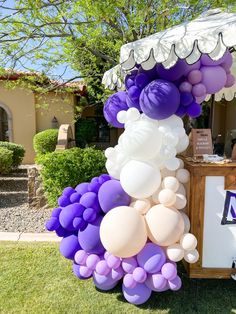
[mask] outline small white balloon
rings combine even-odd
[[[167,256],[170,261],[177,262],[183,259],[184,255],[184,251],[180,244],[176,243],[176,244],[171,245],[167,247],[166,252]]]
[[[164,135],[163,140],[163,142],[167,145],[172,146],[176,146],[179,140],[177,135],[176,137],[176,134],[171,133],[173,132],[168,132]]]
[[[162,125],[167,125],[173,129],[173,128],[178,127],[183,127],[183,122],[181,118],[175,115],[171,115],[170,117],[166,119],[160,120],[159,124]]]
[[[197,245],[197,240],[195,236],[191,233],[187,233],[183,235],[180,239],[180,244],[183,248],[183,249],[187,251],[191,251],[195,249]]]
[[[126,121],[135,121],[139,119],[140,117],[140,113],[138,109],[136,108],[129,108],[127,111],[126,117]]]
[[[184,184],[188,182],[190,179],[190,174],[188,170],[186,169],[178,169],[176,173],[176,177],[180,182]]]
[[[190,230],[190,222],[189,218],[186,213],[182,212],[184,211],[179,211],[184,221],[184,233],[188,233]]]
[[[185,135],[186,135],[186,131],[185,131],[184,127],[177,127],[173,129],[173,133],[174,132],[178,134],[178,138],[180,139],[181,138]]]
[[[187,148],[189,144],[189,137],[186,135],[184,135],[179,141],[176,147],[177,153],[181,153],[185,151]]]
[[[128,111],[122,110],[118,112],[117,117],[118,122],[122,123],[123,124],[126,122],[127,112]]]
[[[177,194],[181,194],[185,196],[186,196],[186,190],[183,184],[181,183],[180,182],[178,190],[176,192]]]
[[[176,200],[174,206],[175,208],[180,210],[181,209],[185,208],[186,204],[187,204],[187,200],[185,196],[182,194],[176,194]]]
[[[162,189],[162,187],[160,186],[157,191],[155,191],[151,197],[153,203],[156,204],[160,204],[159,199],[159,194]]]
[[[175,178],[177,177],[167,176],[169,177],[165,177],[163,180],[163,187],[167,189],[171,189],[174,193],[175,192],[178,190],[179,186],[179,181]]]
[[[112,147],[108,147],[105,151],[104,153],[106,158],[110,158],[109,159],[113,157],[113,155],[114,157],[116,153],[114,148]]]
[[[139,199],[132,203],[133,204],[132,207],[134,207],[139,213],[143,215],[146,214],[151,207],[151,204],[149,200],[147,199]]]
[[[172,170],[172,171],[177,170],[180,164],[179,159],[174,157],[175,158],[168,159],[170,160],[165,161],[165,165],[167,169]]]
[[[183,169],[184,167],[184,163],[182,159],[178,158],[180,163],[178,170],[179,169]]]
[[[197,250],[195,249],[191,251],[186,251],[184,255],[184,257],[185,261],[189,263],[193,263],[197,262],[199,258],[199,254]]]
[[[164,189],[162,190],[161,190],[158,196],[159,202],[165,206],[171,206],[175,204],[176,199],[176,195],[172,190],[168,189]]]

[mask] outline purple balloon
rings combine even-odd
[[[140,96],[141,92],[140,88],[137,87],[137,86],[133,86],[129,88],[128,91],[128,95],[129,97],[132,101],[138,99]]]
[[[123,270],[127,273],[133,273],[134,270],[138,265],[137,261],[135,257],[131,257],[129,258],[123,258],[122,261],[122,266]]]
[[[186,114],[187,110],[187,107],[185,106],[179,106],[176,112],[175,111],[175,115],[180,116],[178,117],[182,117]]]
[[[71,195],[72,194],[76,191],[71,187],[67,187],[63,190],[62,194],[67,197],[69,198]]]
[[[188,92],[190,93],[192,89],[192,86],[189,82],[185,81],[183,82],[179,85],[179,88],[180,92]]]
[[[140,283],[144,283],[147,278],[147,274],[145,270],[141,267],[137,267],[133,272],[133,277],[136,282]]]
[[[193,85],[200,83],[202,79],[202,74],[200,70],[191,70],[193,71],[189,72],[188,77],[189,84],[190,83]]]
[[[187,111],[188,115],[192,118],[195,118],[201,115],[202,109],[200,105],[198,103],[194,102],[189,106],[187,107]]]
[[[147,279],[145,283],[151,290],[159,292],[160,291],[167,286],[168,282],[167,281],[163,275],[159,273],[156,274],[148,275]],[[169,287],[168,288],[169,290]]]
[[[59,218],[60,213],[62,209],[63,208],[58,207],[56,208],[54,208],[51,214],[51,217],[54,217]]]
[[[123,267],[119,267],[115,269],[112,269],[111,272],[111,276],[114,280],[118,281],[119,280],[124,276],[124,272],[122,268]]]
[[[135,84],[135,80],[136,74],[132,74],[130,75],[126,75],[125,80],[125,84],[126,90],[128,89]]]
[[[200,97],[195,97],[195,99],[196,103],[200,104],[205,100],[206,96],[206,94]]]
[[[111,268],[110,268],[105,260],[102,260],[98,262],[96,266],[96,273],[100,275],[106,276],[111,272]]]
[[[194,70],[199,70],[201,66],[201,63],[199,59],[198,61],[193,64],[188,64],[185,60],[186,65],[186,69],[184,73],[185,76],[187,76],[189,72],[193,71]]]
[[[88,192],[84,194],[83,194],[80,200],[80,204],[84,206],[86,208],[93,208],[99,212],[100,210],[99,202],[98,201],[98,197],[96,193],[92,192]]]
[[[124,126],[124,124],[119,123],[117,119],[117,114],[122,110],[127,110],[128,108],[127,104],[126,103],[126,96],[127,98],[126,92],[122,91],[120,91],[116,93],[109,97],[104,106],[103,109],[104,116],[107,122],[111,124],[113,126],[119,128],[123,128]]]
[[[73,228],[74,226],[75,230],[78,230],[83,231],[87,226],[87,221],[86,223],[82,217],[75,217],[73,220]]]
[[[93,274],[93,270],[92,270],[86,266],[80,266],[80,273],[82,276],[82,277],[86,278],[90,278],[92,275]]]
[[[143,73],[139,73],[135,78],[135,84],[141,91],[150,81],[150,80],[147,74]]]
[[[79,242],[81,247],[88,253],[100,254],[104,253],[105,250],[101,242],[99,233],[101,220],[102,220],[102,217],[98,217],[93,223],[94,224],[88,224],[87,228],[83,231],[79,231],[78,236]]]
[[[165,279],[169,280],[173,280],[177,275],[177,270],[175,265],[171,263],[165,263],[162,267],[161,272]]]
[[[92,208],[87,208],[83,213],[83,218],[86,222],[91,223],[96,220],[97,214],[96,210]]]
[[[172,83],[164,80],[154,80],[145,87],[142,92],[140,98],[140,105],[142,110],[149,118],[161,120],[169,117],[175,113],[180,103],[180,95],[179,91],[176,86]]]
[[[126,288],[130,288],[130,289],[134,288],[137,284],[137,283],[134,279],[132,274],[126,274],[123,279],[123,284]]]
[[[230,61],[232,57],[229,51],[230,50],[226,50],[226,51],[223,56],[219,59],[218,60],[214,60],[207,54],[202,54],[201,59],[200,57],[201,63],[202,65],[207,66],[214,66],[224,64]]]
[[[169,69],[165,69],[163,65],[162,64],[158,64],[156,68],[157,70],[157,72],[160,78],[165,79],[169,81],[174,81],[179,79],[186,73],[188,65],[187,64],[184,60],[179,59],[174,66]]]
[[[101,174],[103,175],[99,176],[98,181],[101,185],[102,184],[109,180],[111,180],[111,177],[110,176],[106,174]]]
[[[234,85],[235,81],[235,77],[231,74],[227,74],[227,78],[226,82],[225,87],[232,87]]]
[[[204,84],[200,83],[195,85],[194,85],[192,89],[192,92],[195,97],[203,97],[201,96],[206,95],[206,88]]]
[[[85,182],[84,183],[80,183],[80,184],[76,186],[75,191],[76,189],[77,193],[82,195],[86,193],[87,191],[88,193],[88,189],[89,183]]]
[[[98,195],[98,197],[99,203],[104,213],[105,212],[106,213],[112,209],[119,206],[127,206],[129,205],[131,201],[131,197],[124,191],[120,183],[120,181],[116,180],[109,180],[103,184],[99,190]]]
[[[75,253],[74,258],[75,262],[80,265],[86,265],[87,257],[88,259],[88,254],[83,250],[79,250]]]
[[[71,194],[70,198],[70,202],[73,203],[79,203],[81,196],[82,195],[76,192],[73,192],[75,193]]]
[[[81,249],[80,244],[79,246],[78,238],[76,235],[72,234],[62,239],[60,245],[60,252],[65,258],[70,259],[74,259],[74,256],[77,251]]]
[[[146,74],[149,78],[149,81],[151,81],[158,78],[157,69],[156,71],[156,67],[155,65],[152,69],[146,70],[143,69],[142,66],[140,66],[138,72],[138,73],[142,73]]]
[[[130,96],[127,96],[127,104],[129,108],[135,108],[139,110],[140,112],[141,110],[139,100],[139,98],[135,99],[136,100],[132,100],[128,97]]]
[[[71,235],[72,232],[65,229],[61,226],[59,226],[55,231],[58,237],[66,237],[70,235]]]
[[[233,63],[233,59],[232,54],[228,51],[230,50],[226,50],[226,53],[224,55],[224,60],[221,65],[226,71],[229,71]]]
[[[58,218],[56,217],[52,217],[47,221],[45,226],[48,231],[53,231],[59,228],[60,227],[60,223]]]
[[[122,286],[122,290],[125,298],[128,302],[137,305],[139,305],[144,303],[150,298],[151,294],[152,291],[144,284],[138,284],[133,288],[131,289],[124,286],[124,283]]]
[[[75,217],[79,217],[83,214],[84,208],[81,204],[77,203],[66,206],[65,208],[62,209],[62,210],[59,217],[60,225],[61,223],[62,227],[70,231],[72,231],[76,230],[73,225],[73,221]]]
[[[186,106],[190,105],[193,101],[193,98],[192,93],[188,92],[181,92],[180,95],[180,102],[182,106]]]
[[[99,182],[91,182],[89,185],[88,189],[90,193],[91,192],[98,193],[98,191],[101,185]]]
[[[227,79],[225,70],[220,66],[204,66],[201,68],[202,76],[202,82],[205,86],[206,88],[206,92],[209,94],[214,94],[221,90],[224,86],[226,82]]]
[[[162,248],[157,245],[153,243],[147,243],[143,249],[137,255],[137,259],[139,266],[143,267],[146,272],[151,273],[155,273],[159,271],[165,262],[166,261],[166,257],[164,252]]]
[[[177,276],[172,280],[168,280],[168,283],[169,287],[172,291],[176,291],[180,289],[182,285],[182,282],[179,276]]]
[[[113,289],[116,285],[117,285],[118,281],[114,280],[111,275],[111,273],[106,276],[100,275],[95,272],[93,274],[93,278],[95,286],[99,289],[105,291]]]
[[[86,266],[90,269],[95,270],[97,264],[100,260],[99,256],[95,254],[90,254],[92,255],[89,255],[86,261]]]
[[[89,279],[84,277],[81,275],[80,269],[80,265],[78,265],[75,263],[73,263],[72,270],[73,268],[73,272],[75,276],[82,280],[87,279]]]
[[[121,260],[120,258],[115,256],[111,254],[107,257],[107,263],[110,268],[115,269],[119,268],[121,264]]]
[[[58,205],[62,207],[65,207],[69,205],[70,203],[70,201],[68,197],[63,195],[61,195],[58,199]]]

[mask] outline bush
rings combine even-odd
[[[13,164],[13,153],[12,151],[7,149],[8,148],[0,147],[0,172],[1,174],[5,174],[10,172]]]
[[[16,167],[20,165],[23,159],[25,154],[25,150],[23,146],[22,145],[9,142],[0,142],[0,148],[4,148],[9,150],[11,151],[13,156],[12,157],[12,166],[15,167]]]
[[[94,177],[106,172],[105,167],[105,157],[103,152],[94,148],[84,148],[86,149],[76,148],[69,149],[62,151],[58,151],[44,155],[37,158],[37,162],[43,166],[41,173],[43,184],[44,190],[45,190],[49,205],[55,206],[57,202],[57,198],[61,195],[62,192],[65,187],[70,186],[74,187],[78,184],[82,182],[88,182]]]
[[[34,136],[33,143],[34,149],[37,155],[40,155],[55,151],[55,150],[57,143],[58,133],[58,129],[48,129],[46,130],[38,133]]]

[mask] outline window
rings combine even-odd
[[[8,121],[8,117],[6,112],[1,106],[0,108],[0,141],[9,141],[9,136]]]

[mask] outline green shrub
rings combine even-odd
[[[12,151],[7,149],[8,148],[0,147],[0,172],[1,174],[5,174],[10,172],[13,164],[13,153]]]
[[[4,142],[0,141],[0,147],[5,148],[13,152],[12,161],[12,166],[15,167],[19,166],[21,163],[23,159],[25,154],[25,150],[23,146],[22,145],[9,142]]]
[[[43,182],[43,186],[48,200],[49,205],[53,206],[56,205],[57,198],[61,195],[62,192],[65,187],[70,186],[74,187],[78,184],[82,182],[90,181],[94,177],[106,172],[105,167],[105,157],[103,152],[92,147],[83,149],[77,147],[77,148],[68,149],[63,151],[58,151],[44,155],[37,158],[37,162],[43,166],[42,169],[41,174]]]
[[[38,133],[34,136],[33,143],[34,149],[37,155],[40,155],[52,152],[55,150],[57,143],[58,133],[58,129],[48,129]]]

